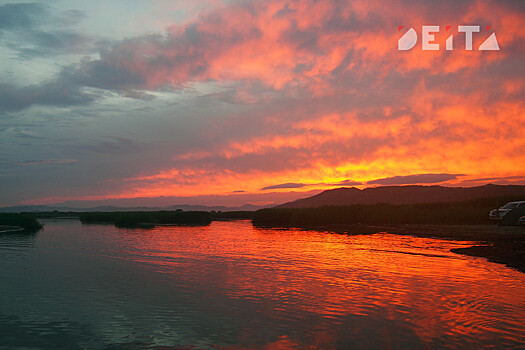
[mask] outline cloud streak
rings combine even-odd
[[[465,174],[415,174],[417,175],[397,176],[391,177],[373,180],[366,183],[369,185],[398,185],[421,184],[431,184],[440,183],[452,180],[456,180],[461,176],[465,176]]]
[[[266,190],[281,189],[294,189],[301,188],[307,186],[307,185],[300,183],[285,183],[283,184],[273,185],[265,187],[264,187],[260,190],[264,191]]]
[[[25,165],[23,166],[32,165],[55,164],[68,164],[78,162],[78,160],[74,159],[47,159],[45,160],[36,160],[24,161],[17,164],[20,165]]]
[[[331,183],[313,183],[309,184],[299,183],[286,183],[268,186],[261,188],[261,191],[280,189],[294,189],[312,186],[322,186],[320,187],[329,186],[331,187],[336,186],[358,186],[363,184],[361,182],[357,182],[350,180],[344,180],[339,182]]]

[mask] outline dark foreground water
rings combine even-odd
[[[207,227],[163,227],[152,230],[120,230],[110,226],[83,226],[77,220],[45,221],[45,230],[35,235],[0,234],[0,349],[370,349],[426,349],[445,348],[468,349],[516,349],[525,347],[525,274],[476,258],[449,253],[450,248],[465,245],[461,243],[383,234],[350,236],[293,230],[255,230],[249,221],[215,222]]]

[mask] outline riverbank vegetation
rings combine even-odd
[[[148,212],[144,211],[138,212],[97,212],[81,213],[80,217],[80,221],[85,224],[96,223],[106,223],[113,224],[117,227],[126,228],[131,228],[138,227],[147,228],[159,225],[208,225],[211,221],[211,213],[202,211],[186,211],[179,210],[175,211],[156,211]]]
[[[29,214],[21,213],[0,213],[0,226],[4,226],[6,231],[15,231],[21,228],[26,232],[36,232],[44,227],[39,222],[35,217]]]
[[[369,234],[381,232],[404,235],[451,240],[482,242],[481,245],[454,249],[452,251],[457,253],[487,258],[491,261],[505,264],[525,273],[525,228],[514,226],[500,227],[489,220],[489,211],[511,201],[523,199],[515,196],[496,198],[477,199],[461,202],[399,205],[380,204],[370,205],[328,206],[313,208],[280,208],[262,209],[255,212],[253,222],[256,227],[293,227],[351,234]]]
[[[498,199],[492,198],[477,199],[460,202],[411,204],[401,205],[383,204],[336,206],[325,206],[314,208],[272,208],[259,210],[254,213],[253,222],[255,226],[286,227],[314,227],[332,225],[348,225],[363,224],[370,225],[385,224],[389,225],[410,224],[467,225],[476,225],[489,223],[488,215],[490,210],[517,198],[512,196]]]

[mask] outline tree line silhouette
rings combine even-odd
[[[519,200],[515,195],[506,197],[475,199],[461,202],[431,203],[398,205],[386,204],[335,206],[324,206],[313,208],[271,208],[258,210],[254,213],[253,224],[257,226],[292,227],[311,227],[327,225],[385,224],[489,224],[489,211],[510,201]]]
[[[33,215],[26,213],[0,213],[0,225],[8,226],[19,227],[23,228],[25,232],[35,232],[39,230],[43,227]]]
[[[111,223],[118,227],[126,228],[141,227],[145,228],[157,225],[175,224],[186,225],[207,225],[211,223],[211,213],[203,211],[187,211],[178,210],[174,211],[151,211],[115,212],[94,212],[82,213],[79,220],[83,223]]]

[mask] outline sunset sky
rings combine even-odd
[[[132,205],[205,204],[211,205],[272,204],[308,196],[321,190],[346,186],[365,187],[396,184],[433,184],[468,186],[487,184],[525,184],[525,1],[325,0],[206,0],[202,1],[168,0],[51,0],[31,2],[0,0],[0,205],[65,203],[73,205],[109,204]],[[421,50],[421,25],[440,25],[434,40],[442,46],[438,51]],[[414,28],[420,39],[411,51],[397,51],[398,39],[410,28]],[[473,51],[465,50],[465,35],[457,32],[460,25],[480,25],[480,32],[473,35]],[[494,32],[500,51],[479,51],[478,46]],[[454,34],[454,50],[445,51],[445,39]]]

